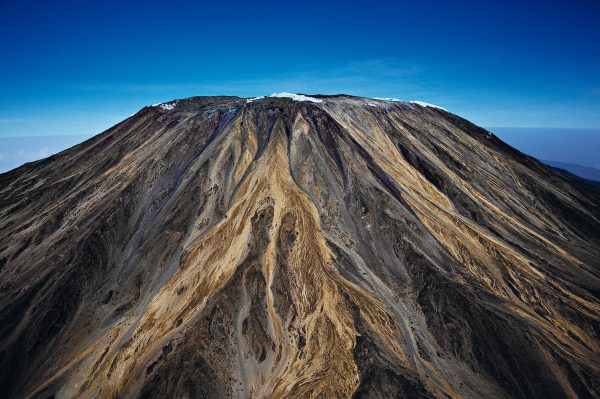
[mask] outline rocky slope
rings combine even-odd
[[[596,185],[562,174],[514,150],[488,132],[444,110],[421,104],[340,96],[285,98],[196,97],[146,108],[98,136],[50,158],[0,174],[0,396],[15,398],[203,397],[274,398],[405,398],[600,397],[600,191]]]

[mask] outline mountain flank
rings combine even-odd
[[[0,175],[0,397],[20,398],[598,398],[600,394],[600,191],[597,185],[557,171],[511,148],[487,131],[433,104],[346,96],[282,95],[249,99],[234,97],[195,97],[147,107],[103,133],[51,157]]]

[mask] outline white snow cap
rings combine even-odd
[[[439,106],[421,101],[411,101],[412,104],[421,105],[419,106],[435,108],[447,111],[446,109]]]
[[[322,103],[323,101],[319,99],[303,95],[284,92],[279,92],[281,93],[274,93],[269,96],[270,97],[279,97],[290,98],[294,100],[295,101],[307,101],[317,103]]]

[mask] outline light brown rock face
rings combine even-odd
[[[600,397],[600,189],[595,185],[551,169],[505,145],[493,135],[446,111],[414,104],[342,96],[322,97],[320,103],[272,97],[250,101],[234,97],[197,97],[146,108],[111,129],[60,154],[0,175],[0,396],[15,398],[172,398],[404,398]]]

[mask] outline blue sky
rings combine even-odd
[[[90,135],[103,130],[149,104],[195,95],[226,95],[253,96],[282,91],[313,93],[344,93],[428,101],[440,105],[483,126],[562,127],[600,128],[600,1],[543,1],[442,1],[232,1],[88,2],[76,1],[46,2],[1,0],[0,11],[0,137],[79,134]]]

